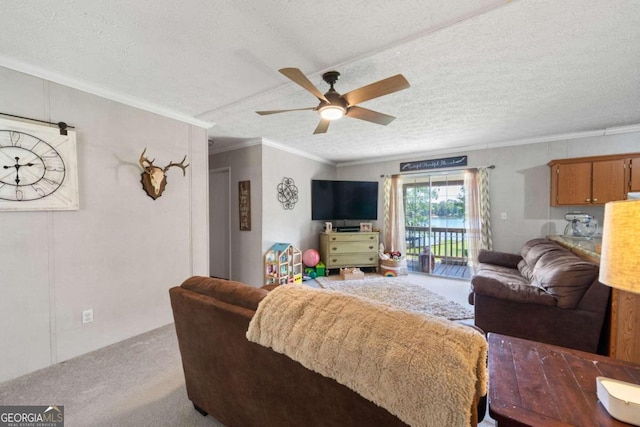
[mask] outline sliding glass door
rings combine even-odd
[[[409,270],[444,276],[468,278],[471,272],[468,266],[468,255],[466,238],[467,228],[465,221],[465,193],[463,172],[458,173],[414,175],[404,176],[403,193],[407,250],[407,262]]]

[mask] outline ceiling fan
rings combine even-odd
[[[320,114],[321,119],[313,134],[326,133],[331,121],[345,116],[359,119],[382,125],[387,125],[393,121],[395,117],[358,106],[357,104],[410,87],[408,82],[403,75],[399,74],[362,87],[341,95],[333,88],[341,73],[335,71],[328,71],[322,75],[323,80],[330,85],[330,90],[323,95],[298,68],[283,68],[278,71],[314,95],[321,102],[315,107],[281,110],[256,111],[257,114],[266,115],[292,111],[311,110],[316,111]]]

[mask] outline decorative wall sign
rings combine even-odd
[[[0,210],[19,211],[52,210],[79,210],[77,167],[76,140],[75,131],[66,130],[66,135],[61,135],[61,129],[4,119],[0,119]]]
[[[284,177],[281,183],[277,185],[278,196],[278,200],[282,205],[283,209],[288,210],[293,210],[298,200],[298,189],[294,182],[295,181],[291,178]]]
[[[239,181],[239,229],[242,231],[251,231],[251,208],[250,185],[250,181]]]
[[[465,166],[467,165],[467,155],[461,156],[438,159],[434,159],[419,161],[400,163],[400,172],[406,172],[424,170]]]

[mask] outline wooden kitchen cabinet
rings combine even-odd
[[[630,159],[631,162],[629,171],[630,177],[629,179],[630,183],[630,191],[636,192],[640,192],[640,156],[634,157]]]
[[[627,192],[632,191],[632,176],[630,167],[633,159],[637,160],[636,164],[640,164],[640,153],[615,155],[553,160],[547,164],[551,167],[551,206],[557,206],[602,205],[610,201],[626,199]],[[636,179],[640,180],[640,175]]]
[[[592,163],[592,195],[591,204],[603,204],[610,201],[619,200],[624,200],[628,191],[625,181],[626,169],[628,166],[628,159],[619,159],[615,160],[597,161]]]
[[[561,205],[571,205],[590,204],[591,192],[591,180],[592,166],[589,161],[588,163],[560,164],[554,167],[552,171],[552,200],[551,202],[552,206]],[[554,198],[553,193],[556,193]]]

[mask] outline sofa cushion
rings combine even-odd
[[[548,239],[540,238],[536,238],[528,241],[524,244],[520,251],[520,256],[524,259],[529,255],[529,251],[534,247],[544,243],[548,241]]]
[[[525,260],[523,258],[518,264],[518,269],[520,273],[527,282],[531,283],[533,280],[533,268],[529,266]]]
[[[515,302],[540,304],[552,306],[557,304],[555,298],[543,289],[537,286],[533,285],[521,275],[518,269],[488,264],[479,264],[478,269],[472,278],[471,283],[471,287],[472,293],[476,293],[500,299],[507,299]]]
[[[532,271],[538,262],[541,256],[547,253],[555,251],[566,252],[568,251],[554,242],[544,238],[537,238],[526,242],[521,250],[521,256],[531,271],[531,277],[532,275]],[[532,276],[529,280],[533,280]]]
[[[474,275],[486,276],[490,276],[495,274],[499,276],[508,280],[518,280],[519,274],[517,268],[511,268],[503,266],[485,263],[479,263],[476,267]]]
[[[542,288],[528,284],[514,269],[515,273],[511,276],[507,276],[499,273],[482,275],[475,275],[472,279],[472,292],[502,300],[509,300],[514,302],[523,303],[539,304],[548,306],[552,306],[556,305],[556,299]]]
[[[557,299],[558,308],[575,309],[579,303],[586,290],[593,282],[596,278],[598,273],[598,266],[583,260],[569,251],[565,250],[560,251],[552,250],[540,256],[533,270],[534,282]]]
[[[488,264],[496,266],[501,266],[511,268],[516,268],[518,263],[522,258],[516,254],[507,253],[503,252],[481,249],[478,256],[478,262],[481,264]]]
[[[199,276],[195,276],[186,280],[181,287],[216,299],[231,304],[252,310],[256,310],[260,301],[268,294],[268,290],[248,286],[243,283],[222,279]]]

